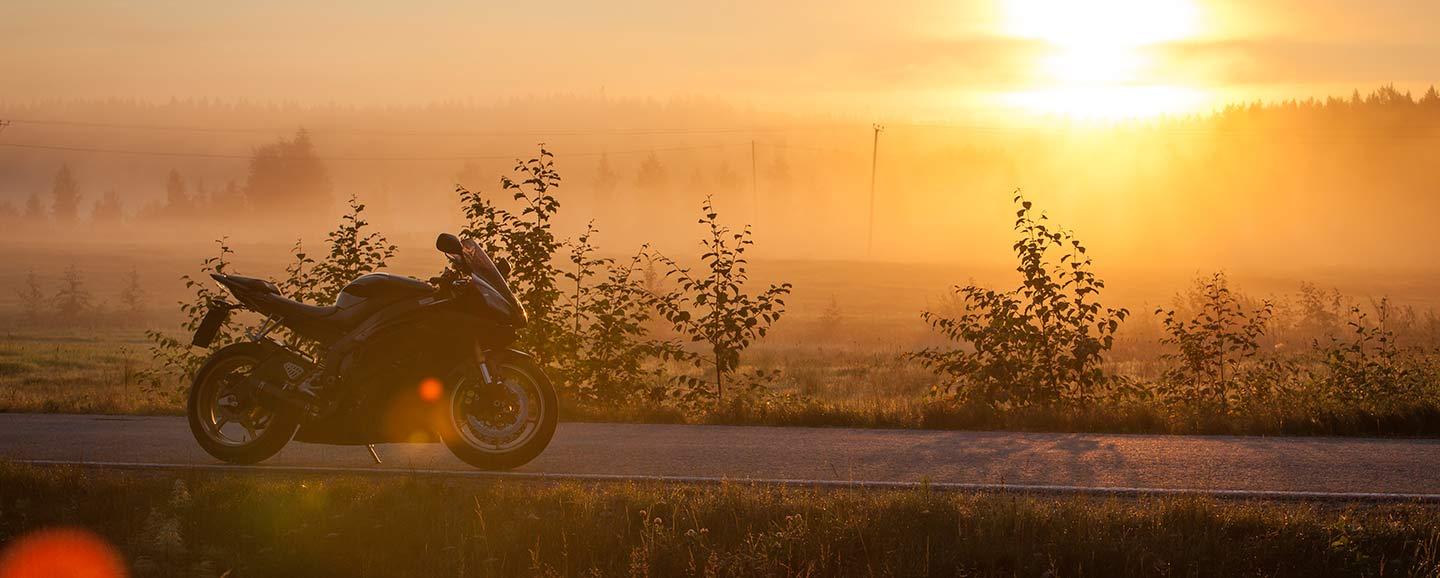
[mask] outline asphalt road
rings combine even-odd
[[[1394,494],[1440,499],[1440,439],[1311,438],[1071,434],[569,423],[561,425],[548,451],[518,472],[584,478],[674,478],[836,483],[877,482],[881,484],[927,482],[943,485],[1086,490]],[[219,464],[195,445],[183,418],[23,414],[0,414],[0,460],[99,464],[112,468],[137,465],[196,466]],[[395,471],[473,472],[439,444],[397,444],[377,446],[385,463],[375,466],[363,447],[293,444],[257,468],[313,467]]]

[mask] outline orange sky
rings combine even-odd
[[[1048,0],[763,2],[685,2],[637,0],[505,3],[260,1],[224,2],[70,0],[63,2],[14,2],[0,23],[0,99],[15,101],[49,98],[136,98],[150,100],[195,97],[357,104],[416,104],[454,99],[484,101],[520,95],[562,93],[664,98],[697,94],[777,109],[930,118],[1013,112],[1109,117],[1205,109],[1227,100],[1333,94],[1384,83],[1410,88],[1432,83],[1440,43],[1428,28],[1440,19],[1440,3],[1411,0],[1098,0],[1082,3]]]

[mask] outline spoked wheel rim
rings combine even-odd
[[[212,369],[202,384],[199,399],[199,423],[206,436],[217,443],[230,447],[244,447],[256,442],[273,423],[274,413],[260,404],[253,391],[244,385],[244,380],[256,366],[256,360],[246,357],[236,357],[223,361]]]
[[[540,432],[542,420],[548,411],[552,411],[541,392],[538,380],[524,369],[510,365],[500,365],[493,378],[495,383],[486,384],[477,371],[467,371],[460,380],[451,399],[450,418],[454,429],[469,446],[479,451],[491,453],[505,453],[525,445]]]

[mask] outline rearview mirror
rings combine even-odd
[[[502,277],[509,279],[508,278],[512,269],[510,263],[505,258],[501,258],[496,261],[496,266]]]
[[[450,255],[461,255],[463,251],[460,240],[455,235],[448,233],[442,233],[437,237],[435,247],[441,252]]]

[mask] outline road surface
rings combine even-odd
[[[1309,497],[1376,497],[1440,501],[1440,440],[1414,439],[1254,437],[1073,434],[814,428],[564,423],[543,455],[519,470],[521,477],[634,478],[758,480],[794,483],[900,485],[927,482],[940,486],[1113,493],[1182,492]],[[0,459],[44,463],[88,463],[105,467],[211,467],[218,463],[197,447],[183,418],[28,414],[0,414]],[[333,468],[373,471],[475,472],[437,444],[393,444],[377,446],[385,463],[375,466],[363,447],[294,444],[256,468],[326,471]]]

